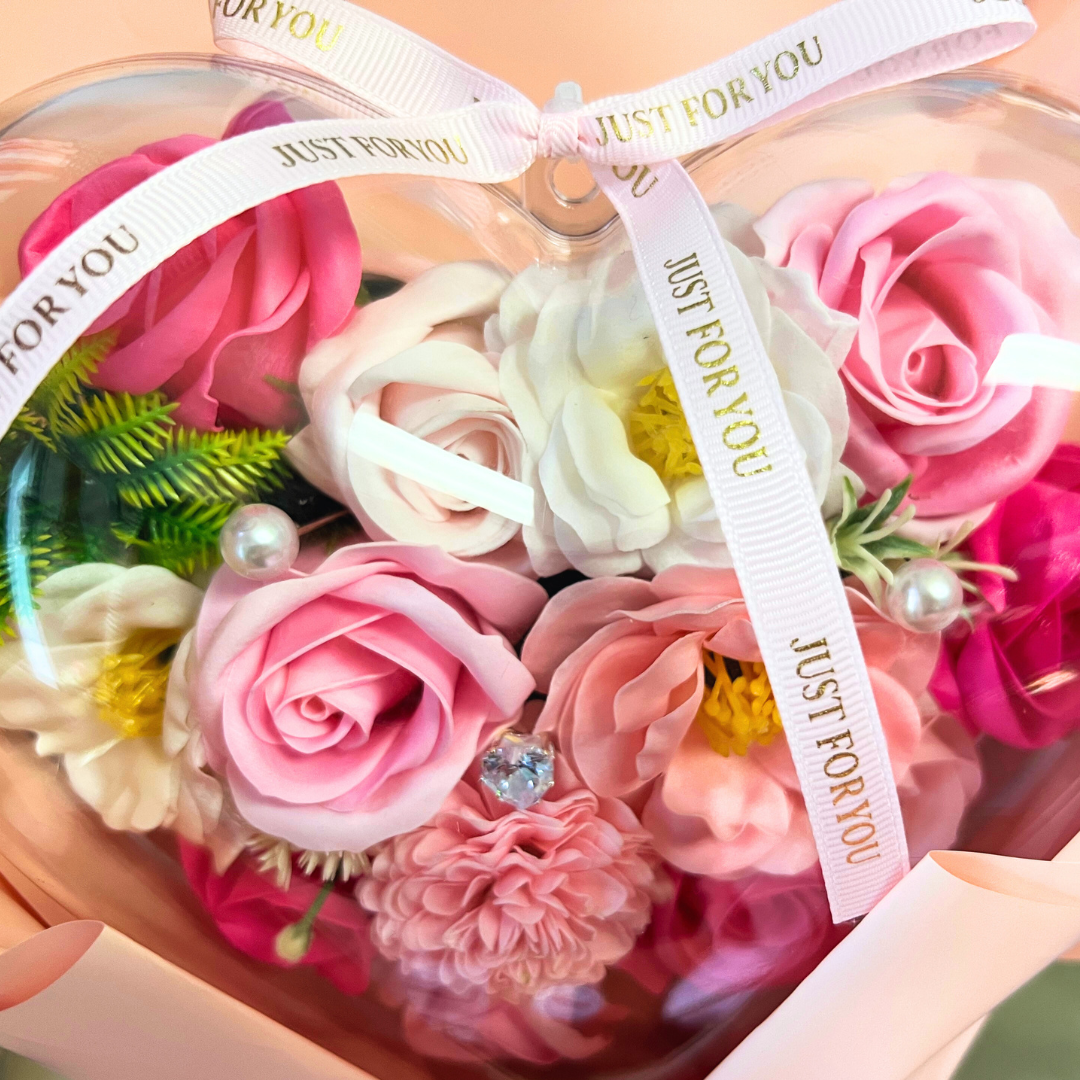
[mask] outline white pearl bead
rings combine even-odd
[[[240,576],[259,581],[271,580],[283,576],[293,564],[299,552],[300,541],[296,525],[288,515],[278,508],[267,504],[251,504],[239,508],[231,514],[221,532],[219,542],[220,550],[225,563]]]
[[[946,628],[958,617],[963,607],[964,600],[962,584],[954,571],[942,562],[929,558],[911,560],[896,571],[893,581],[886,590],[886,607],[892,618],[903,626],[918,632],[936,632]]]

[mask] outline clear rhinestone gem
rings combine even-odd
[[[495,745],[485,752],[481,760],[481,781],[502,801],[509,803],[519,810],[527,809],[539,801],[554,783],[554,753],[543,736],[509,731]]]

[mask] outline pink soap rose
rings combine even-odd
[[[992,574],[980,574],[977,579],[991,609],[976,619],[974,627],[960,625],[946,637],[942,658],[931,688],[941,705],[956,712],[972,732],[984,732],[1005,743],[1027,749],[1045,746],[1080,728],[1080,446],[1060,445],[1033,481],[1001,502],[989,520],[971,535],[967,545],[974,560],[1012,567],[1019,577],[1012,583]]]
[[[519,481],[528,480],[530,460],[516,422],[500,391],[498,369],[485,352],[482,324],[496,309],[506,283],[506,273],[489,264],[463,261],[430,268],[390,296],[359,309],[342,333],[320,345],[303,360],[298,385],[311,422],[290,441],[287,452],[290,461],[310,482],[351,509],[371,538],[435,544],[458,557],[486,556],[510,546],[492,559],[514,568],[528,568],[518,523],[467,501],[408,479],[350,452],[350,432],[358,412],[374,417],[456,456]]]
[[[845,928],[833,926],[821,871],[816,868],[794,877],[756,874],[731,882],[671,872],[677,886],[674,897],[654,910],[653,922],[621,965],[656,995],[667,993],[664,1009],[665,1016],[700,1020],[703,1013],[723,1007],[723,998],[763,989],[793,985],[802,980],[845,934]]]
[[[335,183],[326,182],[275,198],[219,225],[166,260],[115,303],[89,328],[90,333],[114,327],[118,334],[116,350],[100,364],[94,382],[103,389],[141,394],[160,389],[179,404],[176,420],[205,430],[224,425],[293,426],[299,418],[294,389],[304,352],[339,329],[353,309],[362,274],[359,242],[343,197]],[[118,197],[175,162],[217,141],[204,136],[184,135],[152,143],[96,169],[66,190],[31,225],[19,244],[21,273],[28,273],[69,234]],[[235,116],[224,138],[291,120],[284,104],[268,101],[251,106]],[[120,259],[134,241],[126,232],[112,235],[117,249],[103,248],[110,257]],[[84,273],[76,266],[75,277],[85,287]]]
[[[511,647],[536,617],[547,596],[538,584],[499,567],[462,562],[436,549],[383,542],[343,547],[319,562],[318,552],[305,552],[288,577],[262,586],[222,568],[207,591],[196,628],[191,710],[204,738],[209,767],[227,780],[238,812],[256,828],[307,849],[358,851],[426,822],[438,809],[489,736],[517,715],[535,683]]]
[[[553,597],[524,644],[523,659],[548,697],[536,728],[554,733],[563,756],[594,792],[643,805],[642,820],[664,859],[692,873],[731,878],[753,870],[792,875],[812,867],[817,858],[806,810],[789,750],[782,735],[725,756],[715,750],[699,712],[707,686],[702,651],[737,661],[761,662],[761,654],[733,571],[681,566],[663,571],[650,582],[626,578],[602,578],[573,585]],[[939,715],[925,691],[940,647],[937,635],[910,633],[884,617],[863,594],[849,588],[848,596],[885,734],[915,857],[952,842],[964,808],[979,786],[979,772],[969,740],[951,717]]]
[[[471,779],[458,783],[434,818],[422,828],[393,838],[374,856],[371,873],[357,885],[357,897],[373,915],[373,940],[383,956],[400,962],[403,974],[465,994],[478,986],[509,1001],[522,1002],[551,987],[587,985],[601,981],[608,966],[625,956],[649,920],[653,902],[666,896],[668,885],[648,844],[649,837],[632,811],[620,800],[600,798],[582,785],[565,762],[558,762],[554,786],[546,797],[527,810],[517,810]]]
[[[797,188],[779,200],[754,226],[770,263],[808,272],[826,305],[859,318],[859,332],[841,372],[848,390],[852,427],[843,460],[875,495],[914,474],[910,495],[921,518],[972,517],[1029,480],[1053,451],[1065,423],[1071,395],[1057,390],[986,384],[983,380],[1006,335],[1032,332],[1080,340],[1080,246],[1049,197],[1036,186],[1017,181],[968,178],[941,173],[897,179],[876,197],[869,183],[833,179]]]
[[[285,927],[298,922],[319,894],[322,883],[295,873],[287,890],[278,889],[271,875],[261,874],[242,859],[235,861],[221,876],[214,872],[212,855],[207,849],[179,840],[182,865],[192,888],[232,947],[260,961],[285,967],[294,966],[276,953],[275,938]],[[373,951],[368,917],[349,895],[334,891],[327,897],[314,924],[311,948],[298,963],[311,966],[346,994],[360,994],[367,988]]]

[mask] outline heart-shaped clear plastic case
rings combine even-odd
[[[852,929],[833,925],[782,725],[702,472],[621,226],[581,165],[541,161],[516,182],[491,187],[411,177],[357,177],[270,200],[179,251],[106,312],[43,381],[1,443],[0,868],[44,921],[96,917],[383,1079],[490,1076],[704,1078]],[[852,100],[698,154],[686,164],[719,222],[781,386],[847,589],[891,755],[913,859],[946,847],[1049,859],[1080,829],[1080,584],[1080,452],[1068,389],[992,382],[987,372],[1008,334],[1080,339],[1080,125],[1072,108],[1010,79],[972,70]],[[318,78],[232,59],[163,55],[81,70],[0,106],[0,288],[5,294],[67,234],[124,191],[212,141],[291,119],[377,114]],[[376,463],[355,436],[358,415],[530,487],[535,510],[526,524]],[[56,285],[54,306],[131,251],[119,232]],[[857,779],[843,774],[835,791],[852,815],[852,857],[873,858],[873,824],[860,824]],[[828,654],[806,663],[808,694],[826,692]]]

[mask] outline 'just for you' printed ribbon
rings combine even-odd
[[[0,432],[6,431],[43,376],[85,329],[154,267],[214,226],[264,201],[315,183],[363,174],[412,174],[488,183],[512,180],[539,158],[582,157],[623,221],[758,638],[812,825],[835,921],[860,917],[906,873],[910,863],[888,754],[856,632],[781,391],[713,219],[678,157],[845,97],[982,61],[1022,44],[1036,29],[1023,0],[843,0],[720,61],[641,93],[611,97],[577,108],[539,110],[518,92],[415,35],[344,0],[210,0],[215,36],[221,48],[313,71],[357,95],[385,117],[305,121],[254,131],[207,147],[146,180],[73,232],[27,276],[0,307]],[[421,443],[395,441],[363,421],[353,433],[353,451],[519,520],[529,521],[533,496],[529,489]]]

